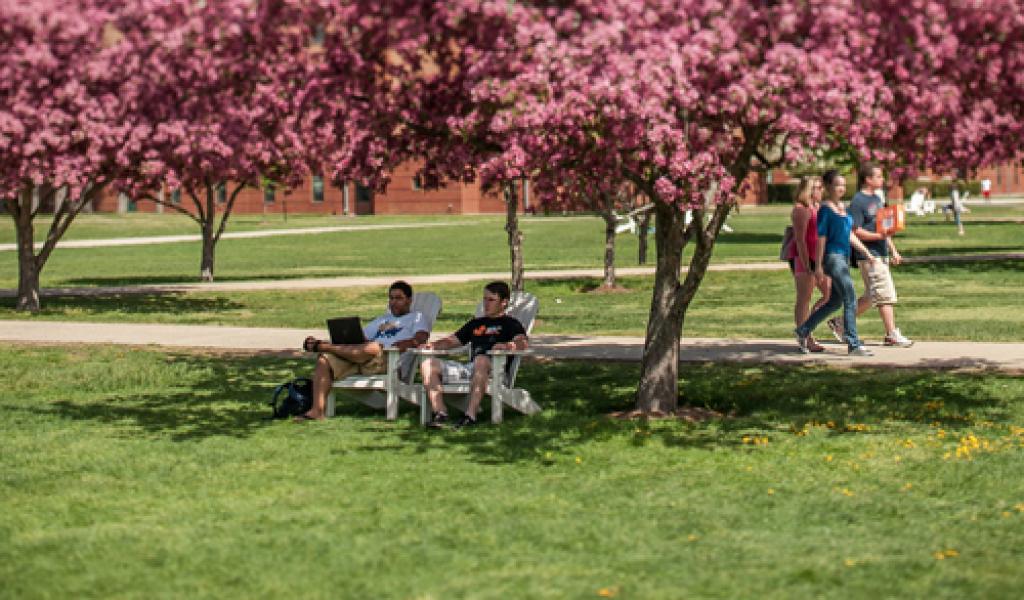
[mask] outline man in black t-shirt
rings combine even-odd
[[[470,344],[470,361],[466,363],[432,358],[423,361],[421,365],[422,379],[426,387],[432,410],[432,417],[427,426],[433,428],[441,428],[449,421],[443,399],[442,383],[470,382],[470,398],[467,410],[455,427],[475,426],[477,413],[491,373],[491,359],[488,352],[492,350],[525,350],[528,345],[525,329],[519,321],[505,314],[510,298],[510,287],[502,281],[486,284],[483,296],[484,316],[472,319],[453,334],[438,341],[421,346],[422,349],[451,349]]]

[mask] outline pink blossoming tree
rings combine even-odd
[[[135,21],[124,23],[122,43],[131,47],[139,76],[130,82],[129,93],[134,100],[135,133],[118,156],[125,171],[118,181],[119,188],[191,217],[199,226],[202,233],[201,280],[213,281],[216,245],[224,231],[240,190],[247,186],[256,187],[267,181],[287,186],[299,182],[310,171],[297,124],[301,108],[295,104],[296,92],[305,82],[309,60],[309,36],[296,3],[281,1],[224,0],[202,3],[186,0],[165,0],[161,2],[137,1],[130,5]],[[186,201],[180,202],[177,194],[165,194],[166,190],[179,190]]]
[[[838,138],[855,141],[883,137],[893,124],[883,109],[888,98],[877,72],[855,68],[846,34],[856,23],[853,3],[664,1],[644,3],[612,0],[539,10],[543,17],[522,24],[517,35],[530,38],[531,63],[513,78],[480,86],[473,90],[481,104],[513,96],[518,102],[489,122],[508,136],[503,153],[480,168],[485,179],[512,171],[532,173],[538,194],[554,200],[564,196],[563,180],[568,170],[609,189],[629,181],[655,205],[657,266],[638,391],[638,409],[648,413],[671,412],[677,406],[679,345],[685,316],[705,274],[721,225],[735,203],[739,187],[754,167],[801,157],[804,150],[826,145]],[[680,278],[683,249],[694,246],[685,278]],[[689,209],[694,217],[688,226],[683,214]]]
[[[105,26],[112,14],[102,2],[49,0],[29,3],[16,0],[0,0],[0,197],[15,224],[19,266],[17,310],[37,311],[40,307],[40,273],[56,245],[75,218],[110,181],[115,170],[115,153],[131,130],[124,120],[124,106],[117,94],[119,80],[111,65],[118,63],[120,49],[104,43]],[[43,208],[53,212],[47,235],[37,252],[34,239],[34,221]]]

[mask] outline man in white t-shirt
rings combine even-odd
[[[384,373],[387,367],[384,348],[396,347],[403,351],[427,342],[429,337],[428,327],[422,313],[410,311],[413,294],[411,286],[403,281],[395,281],[388,289],[388,311],[375,319],[363,328],[367,342],[356,344],[335,344],[309,336],[302,345],[306,351],[319,353],[313,376],[313,407],[296,420],[319,420],[325,418],[326,399],[333,382],[354,374],[375,374]]]

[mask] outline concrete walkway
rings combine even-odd
[[[504,280],[508,279],[508,271],[455,274],[364,276],[216,282],[208,283],[153,284],[100,287],[78,287],[44,288],[40,291],[41,297],[95,297],[142,294],[155,294],[205,291],[210,292],[322,289],[386,286],[396,279],[402,279],[414,286],[477,281]],[[905,258],[904,263],[909,264],[1018,260],[1024,260],[1024,253],[1001,253],[995,254],[926,256]],[[527,280],[549,280],[603,277],[603,269],[560,269],[556,270],[527,270],[525,274]],[[713,264],[708,267],[708,271],[774,271],[787,269],[788,265],[781,261],[734,263]],[[653,275],[654,267],[630,267],[615,269],[618,277]],[[17,289],[0,289],[0,298],[17,297]]]
[[[988,369],[1019,373],[1024,371],[1024,343],[917,342],[912,348],[889,348],[869,343],[877,355],[869,358],[847,357],[844,345],[828,344],[826,354],[800,355],[793,340],[745,340],[686,338],[681,345],[681,362],[717,362],[822,364],[839,367],[870,366],[925,368],[932,369]],[[301,342],[307,335],[326,336],[324,331],[301,329],[142,324],[86,323],[56,321],[20,320],[16,321],[0,321],[0,341],[51,344],[118,344],[247,352],[298,352]],[[640,361],[644,339],[636,337],[553,335],[532,335],[534,353],[540,357],[575,360]]]
[[[293,229],[276,229],[240,232],[224,232],[220,239],[248,239],[281,236],[363,231],[423,228],[429,225],[422,223],[395,223],[397,224],[351,225],[295,228]],[[149,245],[202,241],[201,234],[173,235],[93,239],[87,240],[59,240],[59,249],[77,248],[92,248]],[[466,224],[466,220],[458,222],[442,222],[430,223],[429,227],[448,227]],[[14,251],[18,246],[14,243],[2,243],[0,247],[0,251]],[[38,242],[34,245],[37,250],[43,246],[45,242]]]

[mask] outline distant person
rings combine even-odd
[[[963,198],[967,195],[962,192],[962,181],[955,181],[951,189],[951,203],[949,208],[952,213],[954,222],[957,228],[958,235],[962,236],[965,234],[962,217],[962,213],[966,210],[963,204]]]
[[[431,358],[421,362],[421,373],[432,411],[432,417],[426,426],[437,429],[444,427],[450,421],[443,399],[442,383],[470,382],[469,404],[465,413],[454,427],[459,428],[475,426],[478,411],[490,377],[491,369],[491,358],[487,353],[492,350],[525,350],[528,345],[526,332],[521,322],[506,314],[511,294],[509,286],[505,282],[497,281],[485,285],[483,295],[484,316],[471,319],[453,334],[431,343],[423,344],[422,349],[455,349],[470,343],[469,363]]]
[[[388,311],[364,326],[364,335],[368,341],[356,344],[336,344],[310,336],[304,340],[303,347],[306,352],[319,352],[313,375],[313,406],[308,412],[296,418],[297,421],[326,419],[326,399],[334,382],[353,374],[378,374],[386,372],[387,366],[384,349],[395,346],[403,351],[428,342],[429,331],[422,313],[411,311],[413,292],[411,286],[403,281],[396,281],[388,288]]]
[[[857,314],[862,314],[873,305],[877,307],[886,333],[883,340],[884,346],[909,347],[914,343],[896,327],[894,307],[898,300],[889,265],[898,265],[903,261],[890,234],[876,232],[876,214],[883,205],[882,201],[873,191],[884,185],[884,175],[881,168],[867,161],[858,168],[859,187],[850,204],[849,212],[853,220],[853,231],[866,248],[867,252],[859,251],[857,257],[857,265],[860,269],[866,292],[858,299]],[[836,337],[842,336],[842,323],[834,319],[828,323]]]
[[[981,181],[981,189],[983,196],[986,201],[991,201],[991,196],[992,180],[986,178]]]
[[[815,274],[820,279],[831,278],[831,285],[829,299],[811,314],[795,331],[799,351],[806,353],[811,351],[808,344],[813,330],[842,304],[845,323],[850,324],[844,329],[843,338],[847,344],[848,354],[856,356],[873,356],[872,352],[864,346],[857,333],[856,324],[857,297],[849,271],[851,245],[866,254],[867,249],[852,232],[853,221],[843,205],[842,198],[846,188],[845,179],[834,170],[829,170],[822,177],[828,193],[818,212],[817,221],[818,244]],[[876,262],[875,258],[869,258],[868,262]]]
[[[821,178],[816,176],[808,176],[801,179],[797,189],[794,207],[791,213],[791,224],[793,228],[793,242],[790,248],[788,259],[789,266],[794,279],[796,294],[794,309],[795,327],[805,322],[810,312],[810,302],[816,285],[821,292],[821,296],[814,307],[815,311],[826,302],[829,295],[830,279],[816,277],[818,235],[817,226],[817,214],[821,201],[824,187]],[[826,349],[809,336],[807,343],[808,352],[821,353]]]

